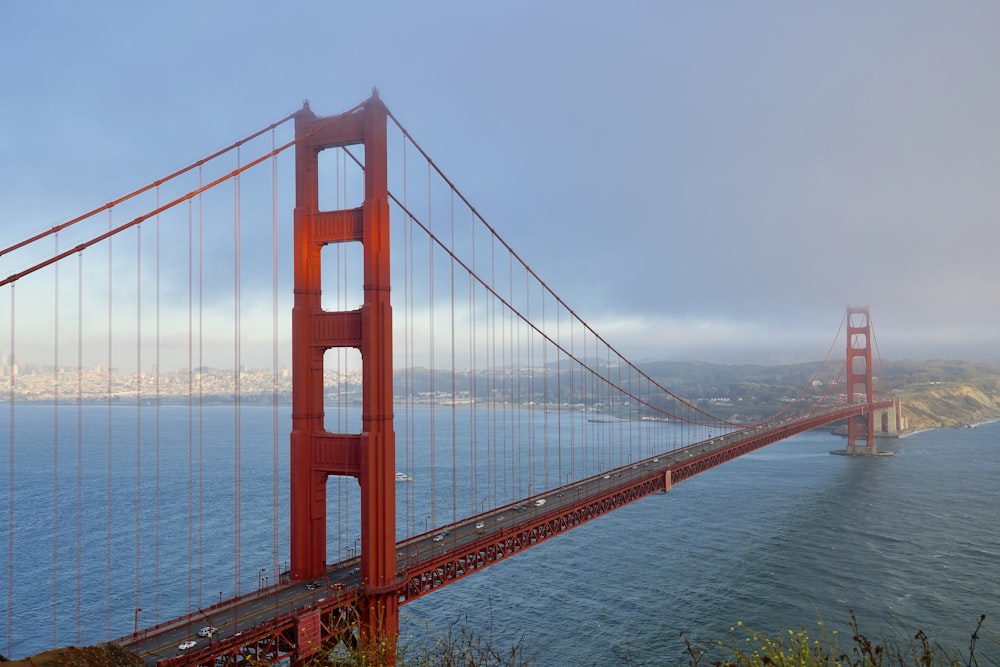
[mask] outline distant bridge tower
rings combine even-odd
[[[394,647],[398,629],[398,605],[395,550],[395,442],[392,394],[392,316],[390,302],[389,212],[387,182],[387,111],[376,93],[357,109],[339,116],[317,117],[306,103],[296,115],[296,203],[294,215],[294,302],[292,316],[292,385],[290,575],[294,581],[320,577],[326,570],[327,478],[331,475],[354,476],[360,485],[361,543],[361,628],[363,644]],[[324,423],[324,354],[329,348],[358,348],[361,357],[362,389],[361,433],[327,433]],[[359,208],[330,211],[319,211],[319,153],[327,148],[363,144],[364,166],[364,200]],[[328,243],[361,242],[363,261],[363,300],[360,309],[334,312],[321,309],[321,250]]]
[[[871,329],[869,307],[849,307],[847,309],[847,346],[846,363],[848,404],[868,403],[869,408],[868,413],[848,418],[847,439],[847,453],[877,455],[874,433],[873,397],[873,385]]]

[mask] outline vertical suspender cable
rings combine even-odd
[[[497,471],[497,444],[496,405],[497,392],[496,381],[496,298],[489,299],[489,331],[489,363],[490,385],[489,420],[491,432],[490,440],[491,458],[491,468],[493,472],[493,478],[492,485],[494,506],[498,505],[497,486],[503,478]],[[496,280],[494,239],[490,237],[490,269],[491,275],[489,285],[495,285]]]
[[[451,379],[451,405],[452,473],[452,483],[453,507],[456,514],[453,520],[457,521],[457,481],[458,477],[456,453],[457,446],[456,419],[456,401],[457,397],[456,386],[455,305],[455,269],[454,258],[449,258],[450,278],[450,313]],[[455,247],[454,191],[450,192],[450,214],[451,248]],[[475,514],[475,505],[474,496],[471,496],[473,512]]]
[[[352,487],[342,475],[338,479],[338,493],[343,495],[343,517],[341,526],[338,532],[338,539],[342,540],[345,547],[351,541],[348,532],[352,529],[351,517],[349,509]],[[341,273],[340,280],[340,287],[337,291],[337,308],[348,308],[348,278],[349,272],[347,246],[341,242],[338,249],[337,257]],[[342,205],[346,208],[348,199],[348,178],[347,151],[343,149],[339,152],[337,188],[335,188],[338,208]],[[347,426],[344,422],[346,403],[346,376],[340,372],[341,381],[340,392],[338,392],[338,431],[346,430]],[[336,353],[341,371],[346,369],[347,352],[345,348],[339,348]],[[356,552],[353,556],[359,556]]]
[[[581,407],[583,420],[580,419],[579,440],[581,467],[589,474],[599,471],[592,466],[588,423],[586,419],[589,407],[586,400],[588,395],[587,372],[577,361],[574,365],[578,367],[575,380],[577,392],[577,401]],[[586,328],[582,327],[580,345],[582,349],[582,359],[587,359],[587,341]]]
[[[519,320],[518,329],[524,328],[524,345],[527,349],[528,376],[525,380],[527,386],[525,390],[527,398],[523,395],[518,398],[520,402],[529,406],[527,417],[528,424],[526,433],[528,442],[527,443],[528,459],[530,467],[529,485],[536,479],[535,450],[534,378],[535,370],[534,366],[533,341],[534,337],[529,326],[524,326]],[[529,276],[525,271],[525,314],[530,323],[531,302]],[[544,485],[544,464],[543,467],[543,476],[541,480]],[[519,351],[521,347],[521,339],[519,334]],[[540,325],[544,328],[544,322]]]
[[[10,316],[9,320],[10,338],[9,396],[8,400],[9,418],[8,456],[9,463],[8,496],[7,578],[7,597],[8,601],[6,650],[8,655],[12,655],[13,633],[13,592],[14,572],[13,568],[14,560],[14,488],[15,475],[14,471],[15,453],[14,442],[15,420],[15,381],[14,366],[16,361],[15,352],[15,321],[16,317],[15,300],[15,283],[10,285]]]
[[[543,339],[540,343],[541,347],[541,363],[543,372],[542,381],[542,407],[543,411],[542,421],[542,441],[544,461],[543,465],[545,472],[545,487],[549,487],[549,461],[550,451],[548,437],[549,420],[548,415],[549,396],[548,391],[549,387],[548,382],[549,369],[547,361],[548,355],[548,342]],[[549,329],[546,319],[545,294],[544,290],[540,292],[541,300],[541,316],[544,330],[548,333]],[[559,466],[556,477],[556,486],[562,486],[564,477]]]
[[[111,640],[111,593],[112,571],[111,567],[112,541],[112,462],[113,388],[111,370],[113,366],[113,298],[112,250],[113,238],[108,238],[108,247],[108,361],[106,370],[107,376],[107,457],[106,536],[106,598],[105,602],[106,616],[106,639]],[[109,230],[113,228],[112,210],[108,209],[108,220]]]
[[[528,349],[528,366],[529,370],[528,383],[528,401],[529,406],[528,421],[528,456],[534,470],[535,435],[534,430],[535,425],[534,384],[535,376],[534,353],[534,337],[531,333],[530,328],[525,328],[526,342]],[[525,297],[526,301],[525,312],[530,322],[530,308],[531,304],[529,274],[525,271]],[[542,480],[543,488],[547,488],[547,455],[543,454],[543,475]],[[544,331],[544,317],[540,325]],[[534,480],[533,472],[530,480]]]
[[[203,462],[204,446],[204,365],[203,348],[204,319],[203,315],[204,303],[203,293],[204,287],[204,239],[203,194],[199,193],[198,198],[198,375],[198,472],[197,529],[198,533],[197,546],[197,570],[198,574],[197,591],[197,607],[203,607],[203,502],[204,468]],[[199,191],[202,187],[203,171],[199,166]]]
[[[273,548],[272,571],[277,577],[279,572],[278,567],[279,554],[278,547],[279,519],[278,512],[279,430],[278,390],[279,376],[278,337],[278,160],[276,153],[272,159],[272,368],[273,372],[272,417],[273,428],[272,447],[272,542]],[[271,135],[272,152],[275,147],[275,132],[272,128]],[[281,580],[276,578],[276,584]]]
[[[405,398],[403,415],[404,445],[404,458],[408,473],[412,476],[415,471],[415,449],[413,445],[412,414],[409,388],[410,376],[410,312],[409,308],[410,282],[408,272],[410,261],[409,254],[411,225],[406,206],[408,197],[407,184],[407,149],[408,141],[404,134],[401,139],[401,169],[403,205],[401,228],[403,241],[402,245],[403,277],[403,315],[402,320],[404,384],[403,391]],[[406,516],[406,535],[414,535],[418,532],[417,528],[415,483],[406,484]]]
[[[82,468],[83,464],[82,443],[82,404],[83,382],[83,318],[82,314],[83,308],[82,290],[83,276],[83,255],[81,251],[78,255],[77,296],[77,434],[76,440],[77,450],[76,481],[76,588],[75,641],[77,645],[81,644],[81,615],[82,593],[81,589],[82,575],[82,506],[83,502],[82,485]]]
[[[54,267],[54,296],[53,300],[54,316],[53,347],[53,374],[54,378],[53,387],[53,469],[52,492],[53,503],[52,510],[52,647],[57,646],[58,574],[58,484],[59,433],[59,265],[57,262]],[[59,255],[58,238],[58,232],[54,236],[54,254]]]
[[[241,502],[240,462],[241,446],[241,330],[241,302],[241,257],[240,184],[240,174],[234,176],[234,360],[235,366],[234,405],[234,595],[238,597],[240,593],[240,548]],[[236,154],[238,168],[241,161],[241,152],[238,146]]]
[[[568,483],[570,477],[564,473],[562,461],[562,407],[561,384],[561,362],[562,354],[555,348],[556,360],[555,394],[556,412],[556,456],[557,486]],[[547,353],[550,345],[547,341],[543,341],[543,367],[545,371],[543,378],[543,395],[546,406],[552,403],[549,393]],[[556,340],[561,340],[560,313],[557,302],[555,317]],[[548,418],[548,411],[546,408],[545,426],[543,436],[547,456],[549,451]],[[542,294],[543,322],[545,319],[545,292],[543,289]]]
[[[338,307],[349,308],[349,275],[350,271],[348,250],[347,243],[340,243],[339,248],[339,260],[342,273],[340,283],[341,288],[338,292]],[[344,477],[339,477],[338,483],[344,494],[344,521],[343,538],[346,545],[350,540],[349,532],[352,528],[351,515],[349,509],[352,487]],[[340,188],[337,195],[338,202],[342,202],[345,208],[348,204],[348,152],[345,148],[340,151]],[[343,423],[343,428],[338,430],[347,430],[348,426],[346,418],[347,404],[347,379],[345,373],[340,373],[340,383],[338,419],[338,426]],[[337,352],[340,368],[346,371],[348,360],[347,348],[339,348]],[[360,533],[360,524],[356,528]],[[360,288],[363,294],[363,284]],[[362,549],[365,546],[358,543]],[[360,555],[355,553],[355,558]]]
[[[511,370],[508,374],[509,380],[509,397],[505,406],[505,412],[509,413],[510,421],[510,433],[505,439],[505,443],[509,442],[511,450],[508,458],[511,462],[511,495],[516,498],[524,495],[520,490],[519,434],[515,426],[515,420],[520,411],[515,409],[515,380],[518,370],[515,364],[514,352],[515,348],[515,317],[513,311],[505,308],[505,317],[509,318],[509,338],[507,342],[509,349],[509,360],[507,367]],[[508,265],[507,269],[508,287],[508,303],[514,304],[513,258],[508,251]]]
[[[436,487],[436,438],[434,394],[435,390],[434,379],[434,345],[434,271],[432,217],[431,164],[427,162],[427,226],[429,231],[428,238],[428,308],[428,343],[429,389],[431,398],[429,412],[430,448],[432,516],[432,522],[436,528],[436,509],[438,502]]]
[[[337,520],[337,542],[336,553],[341,553],[344,548],[344,532],[348,525],[348,517],[346,511],[346,499],[342,476],[336,476],[336,496],[338,501]],[[334,181],[335,201],[335,208],[339,210],[342,204],[341,197],[341,151],[335,154],[334,162],[336,170]],[[338,383],[337,414],[337,432],[343,432],[341,419],[343,408],[342,386]],[[335,265],[331,273],[339,278],[342,270],[346,273],[346,267],[342,267],[342,259],[341,252],[339,246],[334,253]],[[343,285],[337,282],[338,287],[335,292],[337,311],[342,310],[341,294]],[[342,371],[343,367],[341,351],[338,347],[335,353],[339,366],[338,370]],[[329,354],[328,350],[324,357],[324,366]]]
[[[622,409],[628,420],[627,428],[628,432],[629,452],[630,460],[633,455],[633,445],[635,445],[636,459],[643,459],[643,454],[641,436],[638,442],[633,432],[633,411],[637,406],[633,405],[633,400],[625,395],[622,402],[627,403],[627,409]],[[627,390],[631,392],[635,395],[639,395],[637,388],[633,385],[632,378],[632,370],[630,366],[627,372]],[[619,367],[619,379],[621,376],[621,364]],[[625,386],[620,381],[619,386]]]
[[[337,552],[344,550],[345,554],[349,554],[346,546],[349,541],[348,533],[351,529],[351,524],[349,507],[350,501],[350,486],[346,484],[343,476],[337,476],[336,491],[339,503],[337,538],[338,542]],[[335,303],[338,310],[346,308],[348,267],[346,246],[342,243],[337,246],[334,256],[337,262],[332,273],[339,278],[335,283]],[[336,172],[334,181],[335,201],[335,208],[347,207],[347,152],[342,148],[336,155],[335,160]],[[337,347],[335,353],[338,366],[338,391],[336,415],[338,432],[344,432],[345,390],[344,377],[346,350]]]
[[[524,494],[522,479],[523,457],[521,434],[521,411],[518,407],[518,392],[520,388],[520,326],[513,310],[508,309],[508,314],[510,325],[509,343],[510,349],[509,361],[510,375],[510,397],[508,401],[511,430],[509,441],[511,445],[511,462],[513,485],[513,495],[521,498]],[[514,304],[513,258],[508,251],[508,261],[509,303]]]
[[[142,252],[141,237],[142,225],[136,225],[136,353],[135,376],[136,395],[135,450],[136,464],[135,475],[135,539],[134,604],[135,608],[140,608],[141,554],[141,531],[142,449],[141,445],[142,437],[142,421],[141,417],[142,389],[143,382],[141,357],[142,349],[142,324],[141,320],[142,306]]]
[[[343,476],[336,476],[337,516],[337,541],[336,554],[345,553],[345,532],[349,526],[349,518],[347,512],[347,492],[343,483]],[[341,163],[344,158],[342,148],[335,156],[334,162],[335,168],[334,186],[335,196],[335,208],[339,210],[347,205],[341,201]],[[342,254],[339,248],[333,253],[336,262],[332,272],[337,277],[343,276],[346,281],[346,266],[342,266]],[[343,387],[338,385],[337,414],[337,432],[343,432],[341,417],[343,407]],[[341,298],[344,288],[343,279],[335,291],[336,307],[338,311],[344,308]],[[341,351],[337,349],[336,356],[342,372],[343,368]],[[346,253],[343,257],[343,262],[346,263]]]
[[[194,382],[195,374],[193,360],[193,284],[194,261],[193,252],[193,202],[188,200],[188,330],[187,360],[188,376],[188,422],[187,426],[188,432],[187,445],[188,449],[187,472],[187,588],[187,610],[192,609],[193,571],[194,488],[193,482],[194,468],[194,439],[193,434],[194,416],[193,412],[194,402]]]
[[[501,303],[499,308],[500,316],[499,324],[500,338],[499,342],[500,356],[500,361],[497,367],[497,372],[500,379],[500,394],[501,402],[499,408],[500,432],[499,441],[501,445],[500,460],[503,466],[503,494],[506,499],[513,500],[512,488],[513,482],[513,464],[512,457],[508,453],[510,438],[507,431],[508,427],[508,386],[509,376],[506,370],[508,366],[508,328],[507,319],[509,314],[507,308]]]
[[[471,405],[470,422],[471,459],[473,463],[472,494],[473,504],[479,498],[482,492],[479,487],[478,459],[479,455],[478,448],[479,435],[478,428],[478,416],[479,412],[477,374],[476,325],[476,300],[475,296],[476,284],[474,277],[476,266],[475,216],[473,211],[470,224],[471,270],[468,283],[469,299],[468,327],[469,331],[469,360],[470,372],[469,389]],[[480,506],[480,511],[485,511],[485,502],[486,496],[482,496],[483,500]]]
[[[160,590],[160,468],[161,393],[160,378],[161,372],[160,339],[160,217],[158,213],[155,223],[155,349],[155,374],[154,378],[155,406],[154,462],[155,466],[154,527],[154,622],[159,620]],[[160,190],[159,185],[156,189],[156,203],[158,209],[160,204]]]
[[[571,472],[576,471],[576,420],[572,411],[570,417],[569,452],[570,459],[569,464]],[[575,364],[570,358],[568,361],[568,376],[567,380],[568,384],[567,397],[571,411],[574,409],[575,403],[574,370]],[[573,318],[569,317],[569,341],[570,355],[575,359],[575,331]],[[574,480],[578,475],[583,477],[582,473],[574,473]]]
[[[625,463],[625,438],[624,425],[621,419],[621,411],[618,410],[618,465]],[[620,407],[624,398],[621,392],[622,386],[622,364],[616,363],[618,375],[616,382],[616,387],[617,395],[614,400],[614,406]],[[611,348],[608,346],[608,375],[611,376]],[[632,455],[630,450],[627,463],[632,463]],[[611,389],[609,386],[608,391],[608,398],[611,399]],[[620,360],[614,359],[617,363]]]

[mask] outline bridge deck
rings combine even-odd
[[[393,586],[404,604],[623,506],[655,493],[668,491],[672,485],[775,442],[868,411],[866,404],[833,407],[825,412],[741,430],[684,447],[486,512],[397,543],[397,580]],[[236,665],[249,655],[266,665],[297,655],[300,646],[329,644],[350,636],[357,624],[356,607],[363,594],[373,592],[359,579],[356,558],[332,565],[321,578],[313,582],[286,582],[147,629],[115,641],[140,655],[148,665]],[[219,629],[212,637],[198,637],[197,630],[208,625]],[[875,410],[891,407],[891,400],[872,404]],[[181,650],[180,644],[193,641],[195,646]]]

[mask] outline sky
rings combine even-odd
[[[497,231],[559,296],[630,360],[694,359],[724,363],[778,363],[822,359],[848,306],[869,305],[879,353],[883,358],[1000,360],[1000,186],[1000,4],[989,2],[658,2],[287,2],[182,0],[166,3],[7,0],[0,7],[0,245],[6,245],[102,204],[292,112],[307,98],[317,114],[335,114],[365,100],[375,86],[385,103]]]

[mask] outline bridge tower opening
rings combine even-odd
[[[327,480],[332,474],[356,477],[360,486],[361,574],[361,643],[394,647],[398,629],[398,604],[395,550],[395,441],[392,394],[392,317],[390,301],[389,204],[387,182],[387,110],[376,93],[359,107],[338,116],[317,117],[306,102],[295,118],[296,204],[294,214],[294,299],[292,315],[292,429],[290,439],[291,514],[290,527],[290,576],[294,581],[319,577],[326,571]],[[356,348],[361,356],[362,406],[361,433],[329,433],[324,424],[324,353],[331,348]],[[359,242],[363,250],[363,301],[359,309],[327,312],[321,305],[321,251],[325,244]],[[319,210],[319,153],[326,149],[362,144],[364,157],[364,197],[361,207],[329,211]]]
[[[869,409],[865,413],[848,418],[847,433],[847,453],[877,455],[874,433],[874,421],[873,396],[874,380],[872,366],[872,340],[869,307],[849,307],[847,309],[847,341],[846,368],[848,403],[852,405],[863,403],[867,404]]]

